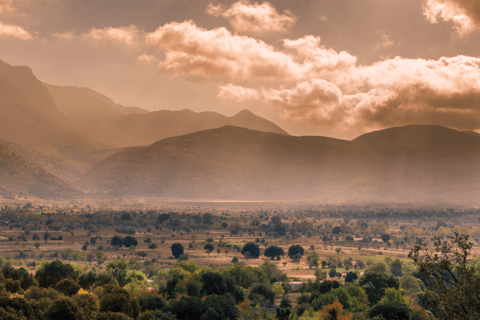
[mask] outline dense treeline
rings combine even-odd
[[[0,259],[2,266],[0,277],[0,318],[7,319],[188,319],[379,319],[379,315],[386,319],[431,319],[435,316],[442,318],[444,312],[441,305],[432,306],[426,296],[424,279],[411,267],[405,266],[400,260],[374,264],[361,276],[351,271],[344,278],[335,273],[328,281],[322,272],[317,273],[317,280],[305,282],[299,290],[303,293],[293,302],[288,294],[288,279],[275,263],[266,260],[258,267],[245,266],[237,263],[229,267],[216,269],[200,266],[187,260],[180,261],[167,271],[160,269],[153,270],[149,281],[138,265],[121,260],[109,262],[104,269],[93,268],[86,273],[80,266],[59,261],[45,262],[38,266],[34,276],[23,268],[14,269],[8,259]],[[327,316],[336,313],[337,318]]]

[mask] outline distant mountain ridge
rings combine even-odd
[[[254,115],[251,111],[243,110],[231,117],[228,117],[215,112],[196,112],[187,109],[179,111],[170,111],[164,110],[151,112],[147,114],[131,114],[127,116],[105,119],[102,123],[103,126],[118,133],[146,141],[146,145],[168,137],[178,136],[205,130],[218,128],[229,125],[265,132],[269,132],[287,135],[289,134],[273,123],[263,118]]]
[[[341,201],[440,201],[463,199],[471,200],[480,195],[480,139],[454,130],[437,126],[410,126],[387,129],[363,135],[352,141],[346,141],[322,137],[294,137],[228,126],[165,139],[146,147],[127,148],[107,158],[95,166],[81,181],[79,187],[92,191],[97,190],[108,191],[117,195],[142,195],[204,199],[337,199]]]

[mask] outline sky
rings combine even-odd
[[[13,65],[28,65],[42,82],[56,85],[89,87],[126,106],[134,106],[150,110],[174,110],[215,111],[230,116],[243,109],[247,109],[278,124],[289,133],[296,135],[320,135],[350,139],[368,131],[411,124],[436,124],[462,130],[480,130],[480,1],[470,0],[272,0],[268,2],[201,0],[0,0],[0,60]]]

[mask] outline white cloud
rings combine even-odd
[[[33,36],[23,28],[19,26],[13,25],[4,24],[0,22],[0,37],[13,38],[15,38],[23,40],[28,40],[33,39]]]
[[[286,32],[292,27],[296,20],[296,19],[289,11],[285,11],[284,14],[279,14],[275,8],[268,2],[251,4],[247,1],[239,1],[231,5],[231,8],[226,9],[221,5],[214,6],[213,4],[210,4],[206,11],[211,15],[223,17],[228,20],[235,31],[239,33],[250,34],[259,34],[271,32]]]
[[[451,22],[453,22],[458,33],[462,36],[464,36],[472,32],[480,29],[480,4],[475,0],[426,0],[424,7],[424,14],[428,21],[432,23],[437,23],[441,20]]]
[[[131,26],[125,27],[116,28],[110,27],[106,27],[102,29],[96,29],[94,28],[90,29],[88,33],[83,34],[84,39],[91,39],[99,41],[112,41],[122,43],[129,45],[133,45],[135,40],[138,36],[140,32],[136,26],[132,25]]]
[[[297,63],[284,53],[276,51],[273,47],[259,40],[244,36],[233,35],[224,28],[217,28],[209,30],[198,27],[191,21],[187,21],[180,23],[173,22],[160,27],[154,32],[147,35],[147,43],[165,50],[165,59],[159,63],[160,69],[178,74],[185,74],[208,77],[213,76],[227,77],[239,79],[283,79],[300,76]]]

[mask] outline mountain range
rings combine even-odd
[[[380,202],[473,201],[480,198],[480,134],[472,131],[459,131],[443,127],[414,125],[386,129],[365,134],[351,141],[315,136],[293,137],[275,124],[245,109],[230,118],[215,112],[194,112],[190,110],[152,112],[136,107],[124,107],[107,97],[88,88],[49,85],[39,81],[28,67],[14,67],[0,61],[0,197],[130,197],[149,196],[165,198],[199,199],[278,200],[312,199],[337,202],[374,201]]]

